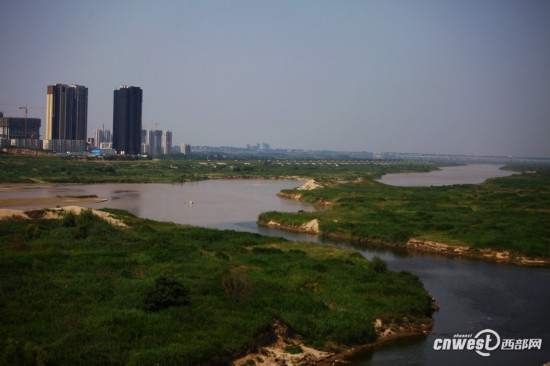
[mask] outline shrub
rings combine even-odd
[[[75,227],[76,225],[76,216],[73,212],[69,211],[67,212],[66,212],[61,220],[60,225],[63,227]]]
[[[411,233],[406,230],[400,229],[397,230],[389,234],[389,239],[391,242],[398,243],[403,243],[407,242],[411,235]]]
[[[145,311],[152,312],[159,311],[171,307],[186,305],[190,302],[190,293],[188,288],[184,284],[177,280],[171,279],[164,277],[160,277],[155,280],[155,285],[147,291],[143,303],[143,308]]]
[[[221,286],[226,296],[231,300],[235,302],[238,302],[248,297],[251,292],[253,287],[251,281],[247,275],[243,272],[236,269],[234,269],[222,276]]]
[[[87,209],[82,211],[75,219],[76,225],[76,232],[75,237],[79,239],[83,239],[87,237],[95,219],[96,219],[94,214],[92,210]]]
[[[370,265],[372,269],[375,273],[382,273],[387,271],[387,266],[386,262],[379,257],[378,256],[374,256],[370,261]]]
[[[40,235],[40,228],[35,224],[28,224],[26,228],[25,235],[27,239],[31,239],[38,238]]]
[[[312,267],[315,271],[323,273],[328,271],[329,268],[325,265],[321,263],[315,263]]]
[[[285,351],[290,354],[299,354],[303,352],[303,350],[300,345],[290,345],[285,347]]]
[[[84,209],[86,210],[82,210],[78,216],[76,216],[76,224],[77,226],[88,227],[94,222],[96,218],[92,210],[88,209]]]
[[[257,247],[252,249],[252,252],[256,254],[264,254],[268,255],[277,254],[281,254],[285,253],[281,250],[277,248],[263,247]]]
[[[23,342],[10,339],[9,338],[7,346],[3,352],[1,361],[3,365],[19,365],[40,366],[44,366],[48,364],[48,356],[47,352],[33,342]]]

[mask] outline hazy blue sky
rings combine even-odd
[[[8,116],[22,116],[19,105],[45,106],[47,84],[74,83],[89,87],[88,136],[98,127],[112,128],[113,90],[124,84],[139,86],[144,90],[143,127],[173,130],[175,144],[244,146],[248,143],[269,142],[273,147],[313,149],[550,156],[550,0],[408,0],[352,1],[248,0],[144,1],[128,0],[60,1],[0,0],[0,109]],[[45,109],[31,109],[31,116],[40,117],[45,125]]]

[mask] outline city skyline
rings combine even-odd
[[[538,0],[520,1],[400,1],[331,2],[319,1],[261,3],[239,0],[228,3],[213,0],[157,3],[127,1],[83,3],[22,1],[5,0],[0,6],[5,26],[0,44],[4,52],[0,74],[4,87],[0,91],[0,110],[7,116],[22,117],[21,105],[44,106],[43,87],[59,81],[85,85],[89,88],[89,130],[112,124],[112,90],[123,84],[139,85],[147,92],[143,104],[143,127],[171,130],[177,137],[175,143],[217,146],[242,146],[262,140],[280,148],[325,149],[347,151],[387,151],[487,155],[550,156],[550,147],[546,141],[550,133],[550,68],[550,22],[550,2]],[[28,115],[46,121],[45,109],[31,108]],[[28,27],[18,27],[16,21],[24,18]]]

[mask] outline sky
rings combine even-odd
[[[112,128],[113,91],[124,84],[143,88],[143,127],[172,130],[174,144],[237,146],[266,142],[275,148],[353,151],[436,153],[480,155],[550,156],[550,0],[156,0],[47,0],[0,0],[0,110],[7,116],[25,116],[19,106],[29,104],[29,117],[39,117],[45,126],[46,85],[61,83],[88,86],[88,136],[98,127]]]

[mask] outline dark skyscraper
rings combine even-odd
[[[87,118],[88,96],[88,90],[85,86],[75,85],[57,84],[47,86],[47,104],[46,127],[46,139],[50,140],[86,140],[87,136]]]
[[[128,86],[123,86],[119,89],[114,91],[113,129],[113,148],[120,154],[136,155],[140,154],[141,140],[142,112],[142,89],[138,87]]]

